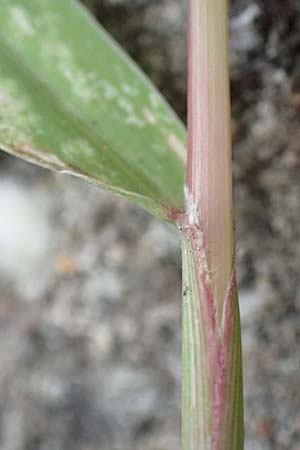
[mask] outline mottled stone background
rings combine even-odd
[[[180,249],[176,235],[137,208],[74,179],[58,176],[2,154],[0,163],[0,450],[180,450]],[[238,265],[243,333],[245,384],[246,450],[300,450],[300,81],[300,4],[298,0],[233,0],[231,7],[230,30],[230,49],[233,120],[235,203]],[[186,114],[186,75],[185,0],[84,0],[89,8],[150,76],[185,121]]]

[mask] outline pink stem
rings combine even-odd
[[[194,208],[206,242],[207,256],[211,274],[212,288],[216,304],[217,315],[220,320],[222,310],[222,305],[226,292],[228,281],[231,275],[231,263],[233,255],[232,200],[231,139],[229,84],[227,49],[227,9],[226,0],[189,0],[189,45],[188,108],[188,150],[187,173],[187,190]]]
[[[188,148],[186,197],[187,203],[186,223],[182,225],[192,242],[195,264],[198,275],[198,285],[204,321],[205,332],[208,348],[208,364],[211,388],[212,413],[211,450],[222,449],[221,442],[225,420],[226,398],[228,383],[228,364],[233,318],[233,304],[236,286],[233,264],[234,247],[233,242],[232,201],[231,136],[228,63],[227,48],[227,0],[189,0],[189,65],[188,88]]]

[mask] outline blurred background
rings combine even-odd
[[[179,242],[175,234],[141,210],[130,204],[74,179],[57,175],[1,154],[0,167],[0,449],[6,450],[180,450],[180,329],[181,275]],[[246,450],[300,450],[300,67],[300,4],[298,0],[235,0],[231,2],[230,25],[230,53],[232,100],[232,127],[234,147],[234,184],[238,271],[243,333],[245,387]],[[83,0],[87,7],[142,67],[165,95],[183,120],[186,121],[186,13],[184,0]]]

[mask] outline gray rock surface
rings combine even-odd
[[[74,179],[58,176],[3,155],[0,164],[0,449],[8,450],[180,450],[180,249],[176,235],[136,207]],[[230,31],[230,50],[233,121],[235,200],[238,269],[243,331],[246,410],[246,450],[300,450],[299,344],[300,340],[300,226],[300,126],[300,8],[298,0],[285,0],[284,5],[276,0],[233,0],[231,6]],[[184,120],[186,113],[186,77],[185,2],[178,0],[84,0],[88,6],[105,26],[139,63],[160,88]]]

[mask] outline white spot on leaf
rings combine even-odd
[[[168,137],[168,143],[170,146],[175,152],[180,159],[185,163],[186,163],[187,152],[185,147],[182,143],[177,137],[177,136],[171,133]]]
[[[145,108],[143,110],[143,114],[149,124],[154,125],[156,122],[156,118],[155,116],[149,109]]]
[[[143,121],[136,116],[134,116],[136,115],[126,116],[124,122],[128,125],[130,125],[135,126],[139,128],[143,128],[145,125],[144,121]]]
[[[33,129],[39,129],[39,122],[37,116],[33,113],[32,108],[26,97],[20,92],[17,85],[12,80],[4,78],[0,78],[0,105],[1,109],[0,126],[0,135],[2,144],[13,145],[15,146],[20,145],[30,144],[29,140]]]
[[[131,103],[125,98],[120,98],[118,102],[119,105],[121,109],[125,111],[127,114],[131,114],[133,111],[133,107]]]
[[[69,160],[75,158],[77,159],[80,155],[93,159],[95,156],[95,152],[94,148],[85,140],[83,139],[78,139],[74,140],[71,140],[67,142],[62,145],[62,150],[65,157]]]
[[[106,80],[102,80],[100,81],[100,85],[101,85],[104,97],[107,100],[111,100],[117,97],[118,93],[114,86]]]
[[[138,89],[126,83],[123,83],[122,85],[122,89],[124,93],[130,96],[134,97],[138,95]]]
[[[25,36],[32,37],[35,33],[35,32],[34,28],[33,28],[27,13],[23,8],[19,6],[16,6],[11,8],[11,16],[17,28],[17,31],[19,31]]]

